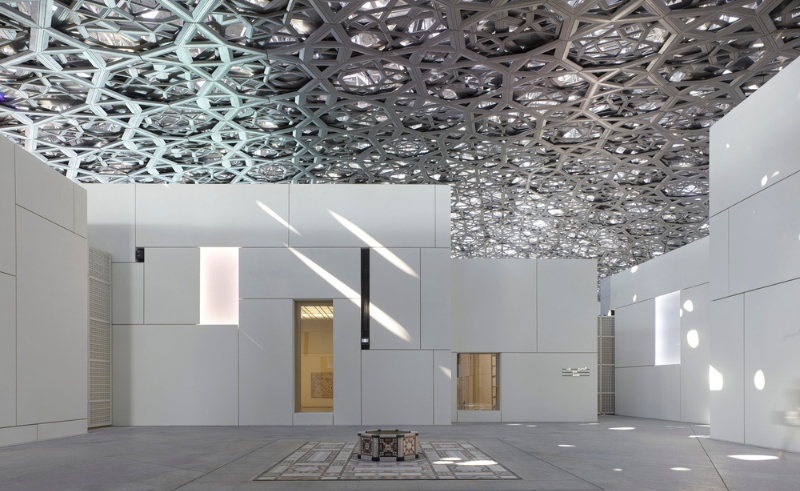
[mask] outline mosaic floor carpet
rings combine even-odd
[[[419,447],[419,459],[401,462],[376,462],[358,459],[355,450],[356,442],[338,442],[330,443],[308,442],[254,480],[262,481],[325,480],[393,480],[397,479],[414,480],[504,480],[520,478],[495,461],[469,442],[420,442]]]

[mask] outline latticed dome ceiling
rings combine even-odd
[[[44,159],[69,178],[82,182],[280,183],[452,183],[453,254],[458,257],[597,257],[602,276],[673,249],[708,234],[708,128],[800,53],[800,0],[539,0],[390,0],[325,2],[320,0],[134,0],[0,1],[0,132]]]

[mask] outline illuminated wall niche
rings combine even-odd
[[[680,327],[680,319],[681,315],[680,304],[680,291],[679,291],[655,297],[655,365],[669,365],[680,364],[681,360],[680,355],[680,346],[681,342]]]
[[[494,353],[458,353],[457,406],[459,410],[498,410],[498,389],[497,385],[498,355]]]
[[[333,301],[314,301],[312,302],[295,302],[295,412],[333,412]]]

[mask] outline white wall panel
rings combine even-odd
[[[112,263],[112,324],[130,324],[135,325],[144,323],[144,263]]]
[[[88,427],[86,419],[50,423],[38,424],[38,440],[40,441],[66,437],[88,433]]]
[[[537,294],[536,309],[538,332],[537,344],[539,352],[597,352],[597,267],[596,260],[569,259],[538,259],[537,264]]]
[[[362,425],[390,425],[394,427],[400,425],[432,425],[434,421],[433,383],[433,351],[425,350],[367,350],[362,352]]]
[[[30,425],[28,426],[11,427],[5,428],[0,428],[0,447],[37,441],[38,425]]]
[[[713,231],[710,235],[709,259],[710,263],[710,291],[711,299],[718,299],[727,296],[729,292],[729,228],[728,224],[729,216],[728,210],[710,218],[710,227]]]
[[[435,186],[390,186],[340,185],[334,186],[290,185],[291,224],[297,232],[290,235],[289,244],[295,247],[436,247]]]
[[[16,391],[16,300],[16,282],[13,276],[0,273],[0,428],[16,425],[16,408],[17,404]]]
[[[288,196],[289,190],[288,186],[210,185],[136,185],[136,239],[138,247],[277,247],[285,245],[289,241],[288,208]]]
[[[654,365],[655,361],[655,302],[652,298],[651,299],[615,309],[615,363],[617,367],[638,366],[645,366]]]
[[[400,249],[380,249],[370,249],[370,349],[420,349],[420,248]]]
[[[450,222],[451,204],[451,190],[450,186],[438,186],[434,186],[435,192],[436,243],[436,247],[451,249],[451,226]]]
[[[74,214],[74,224],[73,231],[77,234],[85,238],[88,236],[88,198],[87,193],[83,187],[73,184]]]
[[[290,249],[280,248],[242,248],[240,252],[240,297],[245,298],[272,298],[311,299],[360,298],[360,249],[350,248]]]
[[[711,305],[711,328],[710,366],[723,377],[721,390],[710,390],[711,436],[715,439],[744,443],[744,294],[713,301]]]
[[[348,299],[336,299],[334,303],[333,347],[334,351],[334,406],[333,425],[361,425],[361,362],[360,325],[361,317],[360,304]]]
[[[18,208],[17,217],[17,404],[17,425],[78,419],[85,419],[87,415],[87,357],[88,253],[87,240],[22,208]]]
[[[679,421],[681,416],[680,385],[681,365],[662,365],[664,366],[621,368],[616,368],[615,375],[616,396],[615,401],[615,414],[622,416],[642,417],[674,421]]]
[[[476,423],[499,422],[503,421],[502,416],[502,411],[484,410],[457,410],[457,421],[461,423]]]
[[[444,349],[449,350],[452,346],[452,302],[451,279],[452,272],[449,248],[442,248],[432,249],[426,248],[421,250],[421,349]]]
[[[457,393],[458,379],[457,374],[458,358],[458,354],[454,352],[451,352],[450,364],[451,368],[451,422],[458,422],[458,412]]]
[[[706,284],[680,291],[680,301],[683,312],[680,318],[681,330],[681,346],[680,353],[681,375],[681,421],[705,424],[710,423],[708,368],[710,360],[710,305],[709,285]]]
[[[55,170],[19,146],[15,146],[16,176],[16,196],[17,204],[69,230],[74,230],[74,186],[72,182],[62,176]]]
[[[294,413],[292,425],[315,426],[330,426],[334,424],[334,413],[312,412],[305,413]]]
[[[94,247],[109,252],[112,256],[112,262],[135,262],[135,191],[137,186],[133,185],[82,184],[87,193],[88,223],[88,233],[89,243]]]
[[[798,94],[797,82],[800,77],[800,63],[794,62],[786,66],[761,89],[754,93],[711,127],[711,165],[710,169],[713,194],[710,205],[712,216],[800,169],[800,141],[797,137],[797,116],[800,112],[800,98]]]
[[[199,284],[200,280],[200,248],[146,248],[145,253],[144,274],[145,324],[199,324],[200,296]]]
[[[453,352],[502,352],[506,351],[533,352],[537,351],[536,338],[536,261],[519,259],[456,259],[452,261],[453,329]]]
[[[744,385],[745,443],[782,449],[787,443],[789,451],[800,451],[800,441],[796,438],[787,440],[787,436],[798,429],[786,426],[780,422],[786,411],[797,411],[800,398],[800,373],[798,364],[800,349],[800,301],[800,279],[745,294]],[[758,370],[764,374],[765,384],[762,390],[757,389],[754,378]]]
[[[446,425],[451,424],[452,420],[451,408],[452,402],[452,397],[451,392],[452,388],[453,368],[451,365],[451,352],[448,350],[437,350],[433,352],[433,391],[434,425]]]
[[[796,222],[800,211],[800,173],[782,181],[730,209],[729,235],[729,257],[730,265],[729,278],[731,295],[795,278],[800,277],[800,254],[796,254],[800,246],[800,230],[796,226],[786,226]]]
[[[237,326],[173,326],[167,325],[123,326],[115,325],[113,329],[113,416],[115,425],[237,425]]]
[[[241,300],[240,305],[239,356],[239,425],[292,425],[295,402],[294,395],[294,312],[294,304],[292,300]]]
[[[500,358],[500,383],[499,388],[501,409],[503,422],[528,421],[555,421],[559,422],[578,421],[596,421],[597,415],[597,359],[596,354],[528,353],[501,353]],[[587,366],[590,370],[590,377],[562,377],[562,368],[578,368]]]
[[[15,217],[16,213],[15,198],[15,182],[14,145],[4,137],[0,136],[0,175],[4,176],[0,181],[0,273],[15,274],[16,270],[16,258],[15,254],[16,242]]]

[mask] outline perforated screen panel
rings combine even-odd
[[[89,253],[89,400],[89,428],[112,425],[112,396],[111,383],[112,378],[111,311],[111,255],[97,249],[90,248]]]

